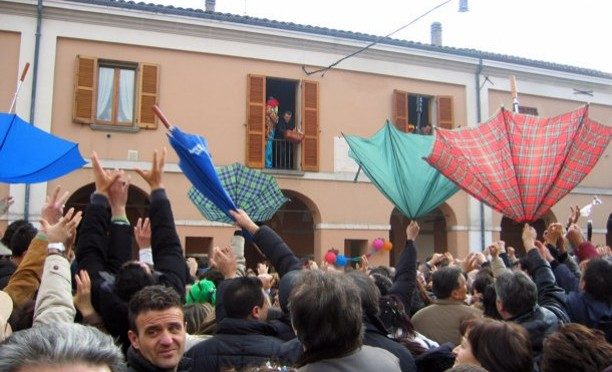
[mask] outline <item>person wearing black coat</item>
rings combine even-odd
[[[221,302],[225,316],[217,320],[217,332],[213,337],[199,343],[193,347],[186,353],[186,357],[192,360],[194,371],[218,371],[227,368],[239,369],[250,366],[261,365],[278,358],[283,341],[275,337],[276,329],[270,324],[266,322],[267,312],[270,305],[259,279],[252,277],[236,277],[222,282],[217,290],[217,303]]]
[[[155,275],[145,265],[135,261],[128,263],[132,257],[132,229],[124,214],[129,184],[120,171],[113,173],[103,170],[96,156],[92,157],[96,185],[96,189],[84,214],[78,236],[76,255],[79,270],[86,270],[91,278],[92,285],[91,294],[93,307],[100,316],[108,332],[119,339],[125,353],[130,344],[127,336],[128,328],[128,303],[132,295],[145,286],[157,283],[173,287],[183,299],[187,280],[186,265],[173,217],[171,206],[161,182],[165,153],[157,162],[157,152],[154,156],[153,169],[148,172],[138,171],[151,187],[149,214],[151,225],[151,238]],[[109,212],[109,200],[111,208]]]

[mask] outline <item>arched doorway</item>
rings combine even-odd
[[[417,220],[420,227],[420,231],[418,239],[418,259],[422,261],[436,252],[446,252],[448,249],[447,224],[447,220],[440,206],[425,216]],[[389,238],[394,247],[390,256],[390,263],[393,267],[397,263],[406,243],[406,229],[410,221],[399,209],[394,208],[391,214],[390,221],[391,229],[389,234]]]
[[[128,191],[128,199],[126,209],[127,218],[132,226],[136,224],[138,218],[144,218],[148,217],[148,212],[150,203],[148,194],[139,188],[133,185],[130,185]],[[84,211],[86,207],[89,203],[91,194],[95,191],[95,183],[90,183],[76,190],[69,198],[66,203],[66,210],[73,207],[77,210]],[[133,257],[137,257],[138,247],[134,241],[133,248]]]
[[[519,223],[505,216],[503,216],[501,223],[500,239],[505,242],[506,246],[514,247],[516,252],[517,256],[523,256],[525,253],[525,249],[522,240],[522,234],[524,223]],[[541,218],[529,224],[536,229],[537,235],[537,239],[543,241],[543,234],[547,226],[552,222],[556,222],[556,218],[550,210]]]
[[[318,214],[318,210],[312,201],[302,194],[289,190],[281,190],[290,200],[281,207],[270,220],[264,223],[274,230],[288,245],[297,257],[301,258],[306,257],[312,258],[314,254],[314,233],[315,221]],[[245,248],[245,256],[247,267],[254,268],[258,262],[265,260],[265,258],[254,245],[246,243]]]

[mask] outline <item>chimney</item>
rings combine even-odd
[[[434,46],[442,46],[442,24],[439,22],[433,22],[431,25],[431,44]]]
[[[205,0],[205,10],[211,12],[215,12],[215,0]]]

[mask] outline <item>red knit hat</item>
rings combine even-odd
[[[586,241],[582,243],[581,243],[575,251],[576,255],[579,259],[580,262],[594,258],[600,257],[599,256],[599,254],[597,250],[594,246],[590,241]]]

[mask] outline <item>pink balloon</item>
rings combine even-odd
[[[384,244],[384,240],[380,238],[377,238],[373,240],[372,244],[372,248],[376,251],[378,251],[382,249]]]

